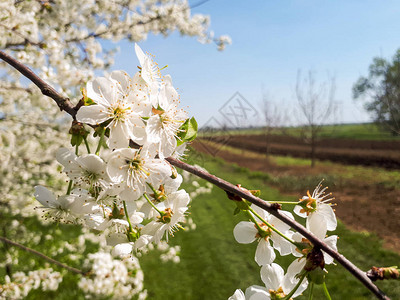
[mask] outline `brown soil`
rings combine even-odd
[[[334,194],[337,205],[335,208],[338,218],[349,227],[354,230],[373,232],[384,240],[384,246],[400,253],[400,192],[396,189],[385,188],[365,182],[355,180],[338,190],[331,190]],[[268,171],[272,176],[293,175],[303,176],[306,175],[317,175],[323,173],[328,174],[330,166],[322,165],[318,165],[313,168],[306,166],[278,166],[269,162],[264,158],[260,156],[250,157],[223,150],[211,144],[207,144],[206,150],[203,143],[196,142],[192,144],[196,150],[210,154],[210,152],[228,162],[231,162],[254,171]]]
[[[327,139],[318,141],[316,149],[316,158],[320,160],[327,160],[342,163],[359,165],[376,166],[394,169],[400,168],[400,141],[361,141],[346,139]],[[263,135],[231,135],[229,136],[224,136],[206,137],[207,140],[260,153],[267,153],[278,155],[289,155],[295,157],[310,158],[311,154],[311,147],[301,139],[288,136],[271,136],[267,137]]]

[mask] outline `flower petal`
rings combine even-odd
[[[246,289],[245,294],[246,300],[270,300],[270,295],[268,291],[265,287],[258,286],[256,285],[252,285]]]
[[[337,251],[337,241],[338,237],[337,235],[333,235],[326,238],[324,240],[325,243],[336,251]],[[324,259],[326,264],[332,264],[334,260],[333,258],[323,251]]]
[[[245,296],[242,290],[238,289],[237,289],[234,294],[230,297],[229,296],[228,300],[246,300]]]
[[[64,148],[61,148],[57,151],[56,156],[57,161],[65,167],[74,161],[76,157],[76,155],[68,149],[63,147]]]
[[[76,118],[79,122],[85,123],[93,125],[97,125],[109,119],[110,118],[105,107],[101,105],[92,105],[88,106],[81,106],[77,113]]]
[[[306,259],[302,258],[300,259],[296,259],[289,265],[286,276],[289,278],[291,282],[297,282],[296,279],[296,275],[300,273],[304,267],[306,263]]]
[[[238,243],[245,244],[252,243],[256,238],[256,236],[258,232],[253,223],[249,222],[241,221],[235,227],[233,233],[235,238]]]
[[[42,186],[36,186],[35,189],[34,195],[37,201],[39,201],[44,207],[48,207],[53,208],[57,207],[57,200],[54,194],[46,188]]]
[[[117,256],[125,256],[131,254],[133,248],[132,243],[120,243],[122,244],[118,244],[113,248],[112,253],[112,255]]]
[[[296,205],[294,208],[293,212],[294,210],[294,214],[295,213],[299,216],[304,218],[308,217],[307,216],[306,212],[301,212],[302,208],[300,205]]]
[[[100,174],[105,171],[106,163],[98,156],[94,154],[86,154],[88,155],[83,155],[77,158],[76,161],[82,168],[86,170],[92,172],[90,173]]]
[[[255,256],[255,260],[259,266],[261,266],[272,263],[274,260],[276,256],[274,250],[270,245],[269,241],[264,240],[266,239],[261,239],[257,246]]]
[[[125,122],[121,121],[116,121],[118,122],[113,122],[111,126],[110,127],[110,136],[107,142],[107,145],[111,148],[109,149],[127,148],[129,145],[129,135],[128,135],[126,126]]]
[[[320,239],[324,239],[327,232],[327,224],[326,224],[324,216],[320,214],[312,213],[307,218],[306,224],[306,228],[310,230],[313,233]]]
[[[319,212],[319,213],[323,215],[327,224],[327,229],[328,231],[332,231],[336,229],[337,225],[337,221],[336,216],[333,210],[331,205],[323,203],[321,203],[318,208]]]
[[[265,285],[268,290],[270,289],[277,290],[281,287],[284,276],[284,271],[281,266],[275,263],[271,263],[273,264],[269,264],[262,266],[260,273],[261,274],[261,278]]]

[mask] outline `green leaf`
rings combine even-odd
[[[238,207],[236,207],[233,214],[236,215],[240,213],[241,209]]]
[[[177,135],[177,144],[178,146],[183,144],[183,143],[192,141],[196,138],[198,129],[198,125],[197,122],[194,117],[191,118],[186,120],[181,126]]]
[[[90,98],[85,98],[84,101],[84,106],[86,106],[95,105],[96,103]]]

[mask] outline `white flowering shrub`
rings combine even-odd
[[[59,284],[62,280],[62,277],[60,273],[54,271],[50,268],[45,269],[30,271],[26,274],[23,272],[16,272],[13,276],[13,281],[11,281],[10,276],[6,275],[4,284],[0,286],[0,299],[20,299],[26,297],[31,290],[40,288],[44,291],[52,291],[57,290]]]
[[[56,227],[43,236],[38,235],[34,215],[40,215],[43,224],[52,223],[53,218],[68,223],[80,223],[70,212],[83,216],[82,223],[98,222],[95,215],[89,216],[77,211],[80,199],[91,199],[79,190],[80,186],[100,190],[104,181],[83,182],[85,175],[79,175],[79,170],[97,171],[99,161],[93,155],[77,157],[75,165],[65,166],[65,173],[60,172],[63,168],[54,158],[58,151],[70,137],[68,133],[70,119],[60,114],[59,109],[48,101],[44,101],[41,92],[28,83],[13,69],[0,60],[2,71],[0,86],[0,182],[2,186],[0,201],[0,220],[4,236],[35,248],[41,246],[44,240],[48,241],[46,254],[79,265],[88,253],[96,251],[95,247],[86,247],[85,241],[89,240],[103,251],[109,251],[106,243],[112,239],[112,234],[100,238],[87,228],[71,230],[71,234],[79,235],[79,241],[62,235]],[[113,62],[113,55],[119,49],[103,47],[102,41],[116,42],[126,38],[130,41],[144,40],[149,33],[168,35],[177,30],[180,34],[196,37],[202,43],[215,42],[220,51],[231,41],[227,36],[216,37],[209,29],[209,17],[200,14],[192,15],[189,4],[186,0],[156,2],[152,1],[86,1],[1,1],[0,6],[0,49],[16,56],[19,61],[29,65],[44,79],[55,86],[65,95],[73,97],[79,94],[79,90],[86,82],[94,77],[95,71],[107,69]],[[37,286],[37,281],[18,279],[14,267],[18,265],[21,254],[15,247],[3,247],[1,253],[0,267],[7,270],[11,267],[10,275],[1,281],[0,297],[23,298]],[[103,194],[96,204],[107,212],[107,206],[113,203],[114,195]],[[69,177],[74,178],[77,189],[65,196],[65,182]],[[33,209],[38,206],[32,194],[32,185],[42,185],[34,192],[45,204],[42,208]],[[164,251],[169,259],[177,262],[179,252],[177,247],[175,252],[167,247]],[[108,284],[124,286],[121,290],[131,288],[129,282],[121,277],[119,283],[109,279]],[[44,267],[35,260],[30,259],[24,270]],[[95,140],[91,135],[84,138],[88,145],[93,145]],[[55,197],[45,190],[45,185],[61,197]],[[13,285],[23,292],[10,292]],[[131,127],[132,134],[137,134],[138,127]],[[128,259],[120,261],[129,269]],[[173,115],[174,105],[166,109]],[[59,151],[57,157],[61,159],[63,149]],[[96,295],[108,296],[99,290]],[[135,266],[135,270],[140,274],[140,266]],[[156,146],[148,151],[159,151]],[[168,154],[169,145],[163,151]],[[24,226],[25,222],[36,226]],[[157,120],[153,120],[153,124],[157,127]],[[117,227],[118,221],[111,221]],[[135,122],[143,122],[139,117]],[[191,228],[196,227],[192,221]],[[108,130],[115,128],[110,125]]]
[[[138,295],[138,299],[146,299],[146,291],[143,291],[143,273],[140,268],[137,258],[133,257],[127,258],[122,260],[113,258],[110,253],[98,252],[88,256],[84,263],[84,267],[90,270],[90,273],[86,276],[81,278],[78,284],[79,288],[86,292],[85,293],[87,298],[97,299],[103,297],[109,297],[112,299],[131,299],[133,295]]]
[[[182,157],[186,143],[194,139],[197,131],[197,125],[194,118],[189,119],[186,112],[179,107],[179,97],[173,86],[170,76],[162,76],[156,63],[136,45],[136,52],[141,65],[140,70],[132,77],[122,71],[114,71],[107,77],[100,77],[88,82],[84,93],[83,104],[76,116],[78,122],[72,130],[72,143],[75,147],[75,153],[65,148],[60,148],[56,153],[57,160],[63,167],[63,171],[69,178],[69,188],[66,195],[56,196],[44,186],[36,186],[35,197],[42,205],[39,209],[43,212],[45,218],[68,223],[79,223],[104,234],[107,240],[107,244],[113,247],[113,254],[117,256],[126,256],[138,251],[152,243],[158,244],[161,240],[180,228],[185,219],[190,199],[189,194],[184,190],[179,190],[183,178],[164,158],[171,156]],[[95,132],[99,136],[96,152],[79,155],[80,137],[86,137],[88,133],[81,123],[96,126]],[[88,143],[85,150],[91,152]],[[135,148],[129,148],[130,143],[134,144]]]

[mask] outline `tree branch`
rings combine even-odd
[[[275,206],[259,198],[247,193],[230,183],[207,172],[171,157],[166,160],[173,165],[208,181],[224,190],[235,194],[243,198],[265,210],[296,230],[317,247],[324,251],[336,260],[356,278],[368,288],[371,292],[375,294],[378,299],[390,300],[368,277],[367,275],[346,258],[338,252],[331,248],[324,242],[320,240],[303,226],[280,212]],[[0,57],[18,70],[24,75],[35,83],[41,89],[44,94],[54,99],[59,106],[73,117],[75,117],[77,111],[68,100],[60,95],[50,86],[42,80],[29,69],[0,50]],[[52,91],[52,93],[44,93],[43,89]],[[62,102],[64,106],[60,106],[60,99],[65,102]]]
[[[0,241],[1,241],[7,244],[18,247],[23,250],[34,254],[44,259],[49,262],[57,265],[68,270],[68,271],[85,276],[87,272],[84,272],[81,270],[69,266],[58,261],[47,256],[42,253],[30,248],[18,243],[12,241],[4,237],[0,236]]]
[[[0,51],[0,58],[16,69],[22,74],[29,79],[41,90],[42,94],[47,96],[53,99],[57,104],[60,109],[65,111],[69,114],[75,119],[76,111],[74,107],[70,101],[69,98],[65,97],[60,94],[52,87],[36,75],[31,69],[24,65],[19,62],[9,55],[2,51]]]
[[[341,254],[330,247],[326,243],[319,239],[312,233],[303,226],[294,220],[283,214],[273,205],[259,198],[247,193],[236,186],[226,181],[207,172],[171,157],[166,160],[173,165],[208,181],[226,191],[230,192],[243,198],[265,210],[296,230],[317,247],[324,251],[336,260],[355,277],[362,283],[380,299],[388,300],[389,298],[371,281],[367,275]]]

